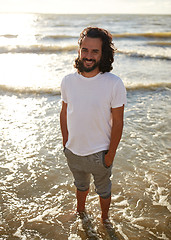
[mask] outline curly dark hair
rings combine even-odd
[[[105,73],[105,72],[109,72],[113,69],[112,64],[114,61],[114,55],[116,51],[116,49],[112,41],[112,35],[106,30],[101,28],[95,27],[86,27],[81,33],[78,42],[80,48],[83,40],[86,36],[92,38],[100,38],[102,41],[102,56],[100,61],[99,68],[100,72]],[[83,72],[82,65],[78,56],[75,60],[75,62],[74,66],[79,72]]]

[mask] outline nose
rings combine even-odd
[[[87,60],[88,59],[92,59],[92,55],[90,51],[88,51],[86,55]]]

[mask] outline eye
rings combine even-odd
[[[98,49],[94,49],[93,52],[95,54],[99,53],[99,50]]]
[[[82,48],[81,51],[82,52],[87,52],[88,50],[86,48]]]

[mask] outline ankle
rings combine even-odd
[[[80,213],[85,212],[85,208],[77,208],[77,212]]]
[[[77,189],[76,195],[77,197],[77,212],[80,213],[85,212],[85,204],[87,195],[89,191],[90,190],[85,191],[81,191]]]
[[[107,220],[109,220],[109,219],[108,215],[102,215],[101,217],[101,221],[104,222]]]

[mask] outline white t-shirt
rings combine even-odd
[[[77,73],[70,74],[63,78],[61,85],[61,97],[63,102],[67,103],[67,114],[68,140],[65,146],[72,151],[76,155],[84,156],[108,149],[109,148],[111,131],[112,122],[111,113],[111,108],[117,108],[123,106],[123,104],[126,104],[126,91],[123,83],[121,79],[115,75],[108,72],[103,74],[101,73],[91,78],[84,77],[76,72]]]

